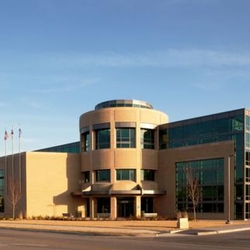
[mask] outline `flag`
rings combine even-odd
[[[5,129],[4,140],[7,140],[9,136],[7,131]]]
[[[11,139],[13,139],[14,134],[14,130],[12,128],[11,130]]]
[[[19,138],[20,138],[22,133],[21,128],[19,128]]]

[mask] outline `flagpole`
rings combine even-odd
[[[4,142],[5,146],[5,175],[6,177],[8,176],[7,161],[7,145],[8,133],[5,127],[4,141],[5,143]],[[6,181],[6,190],[8,193],[8,182],[7,178],[6,178],[5,183]]]
[[[11,132],[12,147],[12,179],[14,175],[14,153],[13,155],[14,151],[14,140],[13,139],[14,135],[13,126]]]
[[[22,176],[21,161],[21,134],[22,132],[20,126],[19,128],[19,173],[20,187],[20,193],[22,191],[21,188],[21,180]]]

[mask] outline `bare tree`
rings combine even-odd
[[[7,199],[10,203],[12,208],[12,218],[15,219],[16,208],[17,204],[21,198],[22,196],[21,190],[21,186],[20,179],[18,178],[12,177],[14,176],[9,176],[7,185],[8,189],[7,194]]]
[[[200,193],[199,178],[199,174],[193,169],[189,167],[187,170],[187,181],[188,187],[187,185],[188,197],[191,199],[193,207],[193,212],[194,222],[196,219],[196,208],[200,200]]]

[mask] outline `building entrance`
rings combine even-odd
[[[127,217],[134,216],[134,198],[132,197],[128,197],[124,198],[117,198],[117,215],[118,217],[122,217],[126,218]]]

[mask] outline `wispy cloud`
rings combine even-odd
[[[21,100],[25,105],[27,105],[32,108],[37,109],[44,109],[42,110],[46,109],[46,105],[45,107],[44,103],[42,103],[36,100],[35,101],[33,100],[29,97],[22,97]]]
[[[50,63],[58,66],[63,65],[69,67],[88,67],[92,66],[115,67],[156,67],[171,68],[180,67],[184,68],[193,67],[207,67],[211,68],[234,67],[250,67],[250,52],[240,53],[242,52],[231,52],[216,50],[182,49],[170,49],[163,51],[158,51],[139,53],[117,53],[111,52],[97,55],[93,54],[87,54],[79,56],[67,57],[62,57],[59,55],[50,60]]]
[[[191,85],[195,88],[197,88],[204,91],[214,91],[219,90],[224,87],[225,87],[226,83],[224,82],[206,82],[208,81],[204,82],[194,83]]]
[[[30,90],[35,93],[45,94],[46,93],[51,93],[58,92],[56,93],[76,91],[79,89],[81,89],[94,84],[100,80],[97,78],[89,80],[80,80],[60,77],[50,77],[52,78],[47,81],[53,82],[53,84],[49,84],[49,86],[48,88],[42,87],[44,88],[38,88]]]

